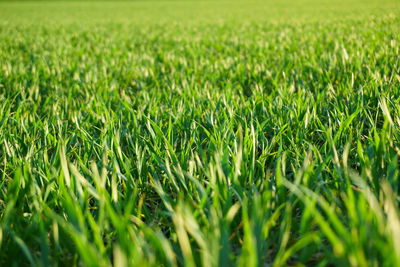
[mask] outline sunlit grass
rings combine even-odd
[[[304,0],[276,2],[212,2],[162,1],[140,2],[0,2],[0,265],[161,266],[282,266],[287,265],[396,266],[400,264],[399,162],[400,120],[400,7],[396,1],[329,1]]]

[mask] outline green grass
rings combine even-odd
[[[0,266],[36,265],[133,266],[283,266],[287,265],[400,266],[400,5],[398,0],[371,1],[365,0],[286,0],[282,1],[225,1],[46,2],[42,1],[0,2]]]

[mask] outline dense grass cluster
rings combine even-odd
[[[376,1],[351,0],[346,1],[303,0],[276,2],[87,2],[0,2],[0,266],[30,264],[36,265],[139,266],[241,266],[326,265],[351,266],[400,266],[400,178],[399,173],[400,137],[400,4],[394,0]]]

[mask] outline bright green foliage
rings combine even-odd
[[[400,266],[400,179],[399,175],[400,137],[400,4],[397,0],[373,1],[369,0],[284,0],[286,1],[226,2],[149,1],[145,2],[0,2],[0,266],[20,265],[153,266],[282,266],[287,265]]]

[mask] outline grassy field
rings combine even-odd
[[[286,266],[400,266],[400,2],[396,0],[204,1],[171,1],[100,2],[24,1],[0,2],[0,266],[36,265],[41,266]]]

